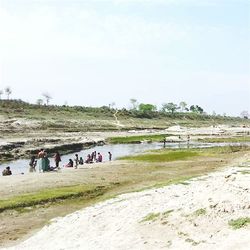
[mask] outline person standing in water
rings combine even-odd
[[[74,158],[75,164],[75,168],[77,168],[79,163],[79,159],[78,154],[75,154],[75,160]]]
[[[164,137],[163,142],[163,146],[165,149],[166,145],[166,137]]]
[[[108,157],[110,162],[112,160],[112,156],[111,152],[108,152]]]
[[[45,166],[45,161],[46,153],[44,149],[41,149],[38,153],[38,160],[39,172],[42,172],[44,170]]]
[[[54,156],[55,163],[56,167],[54,168],[59,168],[59,162],[61,161],[61,157],[59,153],[60,152],[56,152]]]

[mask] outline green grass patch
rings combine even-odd
[[[144,141],[153,142],[163,142],[164,138],[165,138],[169,135],[165,134],[156,134],[152,135],[142,135],[134,136],[116,137],[112,137],[108,139],[108,142],[114,144],[123,144],[136,143],[140,143]]]
[[[165,186],[177,184],[181,184],[186,181],[198,176],[199,175],[190,175],[192,174],[189,175],[180,177],[176,177],[163,182],[160,182],[156,184],[149,188],[158,188],[165,187]],[[146,189],[145,187],[144,191]],[[147,189],[149,189],[148,187]]]
[[[228,143],[232,142],[230,143],[245,142],[250,142],[250,136],[241,136],[239,137],[232,137],[216,138],[210,138],[198,139],[198,141],[206,143]]]
[[[249,151],[250,147],[246,145],[240,145],[236,146],[231,145],[227,146],[219,146],[207,148],[184,149],[167,149],[165,148],[153,150],[148,151],[148,152],[133,156],[125,156],[118,159],[125,160],[144,161],[160,163],[161,162],[168,162],[182,160],[186,160],[193,157],[200,156],[205,156],[203,157],[212,156],[218,156],[222,154],[234,153],[242,151]]]
[[[186,182],[182,182],[179,184],[186,185],[190,185],[190,183]]]
[[[162,213],[150,213],[143,218],[140,222],[141,223],[149,221],[155,221],[160,218],[162,219],[160,220],[163,220],[167,218],[174,210],[168,210]],[[166,221],[165,225],[167,223]]]
[[[150,213],[144,217],[141,222],[153,221],[157,220],[158,217],[159,219],[160,213]]]
[[[180,232],[178,232],[179,237],[180,236],[187,237],[189,236],[188,233]]]
[[[169,214],[175,211],[172,209],[170,210],[168,210],[162,213],[163,216],[165,217],[171,215]]]
[[[206,214],[206,209],[202,208],[197,210],[193,213],[195,216],[201,216]]]
[[[199,242],[197,242],[190,238],[187,238],[185,241],[192,244],[194,246],[196,246],[201,243]]]
[[[248,151],[250,150],[250,146],[244,145],[230,145],[226,146],[218,146],[207,148],[202,148],[192,149],[192,151],[197,152],[202,156],[214,156],[222,154],[234,153],[244,151]]]
[[[152,153],[154,152],[148,153],[132,156],[128,156],[122,157],[119,159],[125,160],[136,161],[155,162],[159,163],[160,162],[168,162],[181,160],[185,160],[189,158],[198,156],[200,155],[199,152],[188,150],[168,151],[164,150],[164,151],[161,150],[157,152],[159,153]]]
[[[248,225],[249,223],[250,225],[250,217],[243,217],[233,220],[231,220],[227,223],[234,229],[239,229]]]
[[[86,200],[94,198],[102,195],[112,186],[94,186],[80,185],[76,185],[78,186],[73,186],[56,188],[45,190],[32,194],[27,194],[9,198],[10,199],[0,200],[0,212],[10,209],[19,209],[20,211],[24,210],[22,208],[35,206],[38,205],[42,205],[48,203],[52,203],[57,202],[63,200],[72,199],[81,197]]]
[[[243,171],[239,171],[241,174],[245,175],[250,174],[250,171],[244,170]]]

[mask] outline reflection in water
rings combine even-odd
[[[88,154],[90,154],[94,151],[99,152],[103,155],[103,161],[108,161],[108,152],[110,151],[113,156],[113,161],[120,157],[124,156],[137,154],[148,150],[159,149],[164,147],[169,148],[202,148],[218,146],[235,145],[242,145],[238,143],[208,143],[188,142],[186,143],[153,143],[131,144],[120,144],[112,145],[96,146],[89,149],[85,149],[78,152],[79,157],[83,157],[83,159],[86,159]],[[29,159],[22,159],[3,164],[0,167],[0,171],[1,171],[8,166],[10,166],[13,174],[27,173],[29,169]],[[61,162],[61,166],[66,164],[70,158],[74,159],[75,152],[71,154],[65,155],[61,157],[62,161]],[[50,158],[52,167],[54,164],[54,159]]]

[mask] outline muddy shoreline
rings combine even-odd
[[[30,158],[31,155],[36,155],[41,148],[45,148],[49,156],[51,156],[57,151],[59,151],[61,155],[65,155],[71,153],[72,153],[96,146],[101,146],[105,144],[105,142],[103,139],[89,140],[83,140],[73,139],[72,141],[57,139],[52,140],[48,138],[32,140],[23,141],[9,142],[3,145],[0,145],[0,158],[2,163],[7,162],[14,160],[21,159]]]
[[[250,127],[237,127],[223,126],[212,127],[191,128],[175,126],[162,130],[156,130],[152,129],[142,130],[118,131],[102,132],[77,132],[73,133],[61,132],[54,132],[54,133],[43,131],[32,131],[28,133],[25,132],[11,136],[9,135],[1,135],[0,140],[0,159],[2,163],[14,160],[28,158],[32,155],[35,154],[43,147],[50,155],[59,150],[62,155],[76,152],[80,150],[98,145],[104,145],[109,137],[130,136],[136,135],[169,134],[168,141],[172,142],[176,142],[180,141],[178,137],[182,136],[184,139],[187,135],[191,136],[191,140],[198,140],[204,138],[240,136],[247,136],[250,132]]]

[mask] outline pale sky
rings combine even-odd
[[[9,85],[13,91],[12,97],[35,103],[45,90],[51,94],[53,104],[62,104],[90,106],[100,106],[115,102],[117,107],[129,107],[129,98],[136,98],[139,102],[156,104],[159,108],[162,103],[186,101],[189,105],[198,104],[209,113],[213,111],[221,114],[238,115],[244,110],[250,111],[250,0],[244,0],[57,0],[0,0],[0,90]]]

